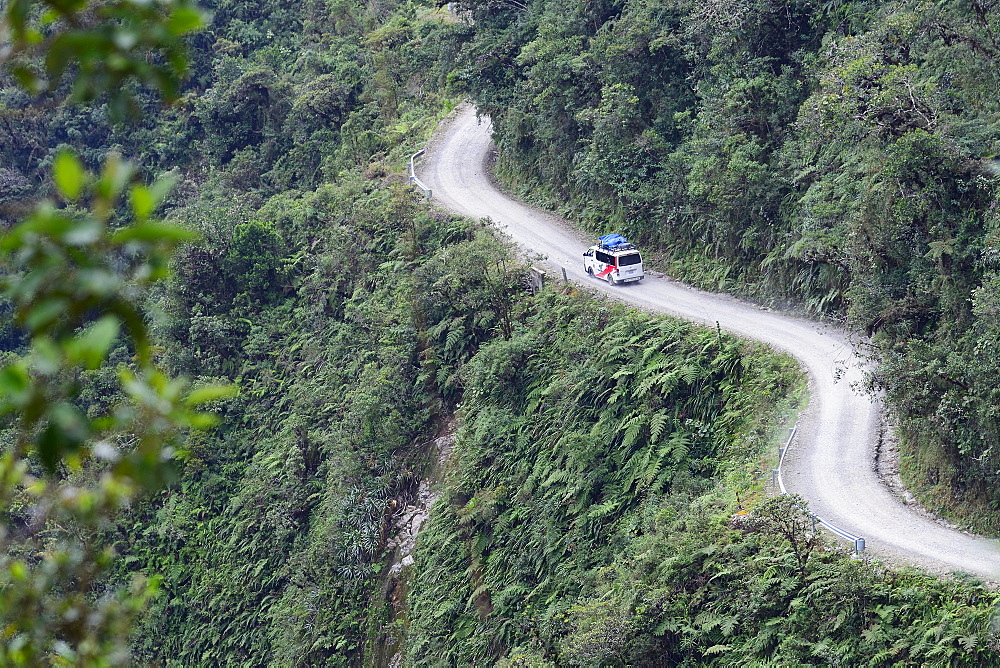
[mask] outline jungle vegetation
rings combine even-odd
[[[968,502],[981,526],[992,526],[989,440],[992,309],[989,76],[976,70],[992,53],[992,4],[938,4],[495,0],[444,11],[431,1],[366,0],[163,3],[48,3],[64,20],[25,0],[4,5],[13,36],[0,83],[0,211],[5,279],[0,318],[3,555],[0,562],[0,658],[4,664],[315,665],[479,665],[990,664],[1000,651],[997,593],[962,575],[944,579],[857,559],[815,533],[801,499],[769,497],[774,438],[804,397],[795,362],[723,333],[624,308],[559,285],[528,293],[519,256],[487,224],[438,212],[410,192],[404,162],[459,100],[470,95],[497,123],[500,177],[598,229],[614,226],[657,250],[664,265],[689,280],[768,300],[788,300],[870,331],[883,367],[872,383],[888,390],[916,472],[937,471],[927,488]],[[412,565],[391,576],[393,519],[437,466],[431,442],[455,431]]]
[[[614,228],[661,251],[672,275],[708,288],[732,291],[764,303],[791,304],[839,320],[871,339],[871,354],[880,366],[870,383],[886,394],[901,436],[905,479],[929,506],[981,531],[997,534],[1000,469],[997,348],[997,205],[999,5],[979,0],[930,2],[830,1],[542,0],[534,2],[460,2],[474,19],[475,36],[464,48],[458,70],[481,110],[493,118],[499,152],[498,171],[511,185],[599,231]]]

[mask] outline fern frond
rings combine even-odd
[[[622,447],[625,449],[631,448],[638,440],[647,417],[641,413],[635,413],[623,424],[624,432]]]
[[[668,409],[661,409],[655,413],[650,420],[650,441],[654,443],[658,441],[661,437],[665,427],[670,420]]]
[[[690,451],[691,437],[688,433],[681,431],[676,431],[671,437],[669,443],[672,458],[675,462],[679,463],[687,459]]]
[[[722,654],[728,652],[733,648],[729,645],[714,645],[705,650],[703,653],[705,656],[709,656],[717,654]]]
[[[700,378],[701,378],[704,372],[699,366],[692,364],[686,364],[679,371],[680,378],[686,384],[691,385],[695,383]]]

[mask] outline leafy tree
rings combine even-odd
[[[127,84],[134,81],[154,88],[168,101],[178,95],[180,81],[186,71],[187,61],[183,37],[202,26],[204,15],[190,0],[159,0],[155,2],[138,2],[134,0],[117,0],[98,4],[87,2],[60,2],[53,0],[12,0],[4,5],[4,24],[10,39],[0,57],[0,63],[13,74],[24,87],[32,92],[53,91],[62,85],[68,75],[73,100],[87,102],[107,94],[113,113],[119,117],[136,110],[134,98]]]
[[[212,418],[193,407],[226,395],[227,389],[208,387],[192,390],[185,381],[172,378],[156,368],[140,300],[146,288],[164,277],[171,250],[191,234],[151,218],[170,187],[165,179],[148,186],[137,180],[135,168],[112,155],[98,176],[90,175],[70,152],[62,152],[55,161],[52,177],[66,207],[47,201],[0,239],[0,261],[5,266],[3,289],[18,327],[25,331],[26,349],[0,369],[0,410],[9,434],[0,463],[0,507],[4,507],[0,567],[0,661],[8,665],[38,665],[43,663],[122,664],[128,661],[127,638],[131,623],[155,591],[157,582],[138,578],[121,585],[102,582],[114,553],[94,540],[95,534],[142,491],[159,485],[170,476],[172,453],[184,431],[211,426]],[[133,80],[152,85],[168,98],[174,95],[185,64],[182,36],[201,25],[201,13],[187,3],[38,3],[22,0],[4,4],[5,24],[10,40],[0,62],[30,91],[55,90],[70,69],[73,99],[85,101],[107,93],[114,113],[122,115],[134,105],[126,83]],[[119,368],[120,405],[86,415],[76,401],[82,373],[100,368],[120,338],[133,351],[133,363]],[[126,201],[131,224],[118,223],[116,213]]]
[[[154,488],[170,477],[172,454],[185,430],[211,426],[211,417],[192,408],[225,395],[229,390],[207,387],[191,390],[184,381],[171,378],[156,368],[139,299],[144,288],[164,277],[171,248],[191,235],[150,218],[170,184],[161,181],[149,187],[133,182],[133,167],[115,159],[109,162],[99,178],[88,175],[70,154],[62,154],[53,175],[64,199],[87,205],[78,215],[45,202],[29,219],[12,229],[2,240],[3,261],[9,271],[3,290],[14,306],[16,322],[27,332],[29,350],[0,370],[0,411],[13,426],[13,438],[0,461],[0,505],[8,509],[3,530],[2,613],[4,632],[0,655],[7,665],[36,665],[42,662],[125,663],[129,625],[155,590],[155,581],[137,580],[99,596],[95,589],[113,554],[94,540],[94,535],[142,490]],[[84,414],[76,402],[80,372],[101,367],[124,328],[135,362],[119,369],[121,404],[94,416]],[[127,195],[134,223],[116,228],[111,222],[119,200]]]
[[[242,68],[233,73],[236,78],[231,81],[221,80],[198,101],[198,116],[206,132],[206,149],[219,163],[224,164],[233,159],[239,151],[249,148],[258,148],[265,151],[280,150],[281,146],[265,145],[268,141],[273,144],[284,117],[288,112],[287,89],[271,70],[263,67]]]
[[[232,283],[236,292],[256,300],[266,300],[271,297],[278,281],[282,254],[282,241],[273,226],[260,222],[251,222],[236,226],[227,254],[223,260],[223,267],[228,281]]]

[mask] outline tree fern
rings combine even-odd
[[[642,482],[644,487],[647,488],[658,484],[664,472],[664,469],[670,460],[673,449],[671,445],[669,444],[655,448],[651,446],[648,449],[651,454],[642,473]]]
[[[539,410],[546,395],[548,388],[541,383],[536,383],[529,386],[525,395],[526,402],[525,413],[530,414],[534,413]]]
[[[679,372],[680,381],[688,385],[693,385],[699,380],[707,376],[708,375],[705,369],[695,364],[687,364],[680,367]]]
[[[613,497],[598,504],[590,507],[586,514],[587,519],[603,519],[616,513],[624,503],[623,499],[617,497]]]

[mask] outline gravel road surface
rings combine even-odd
[[[952,529],[916,507],[907,504],[878,477],[875,460],[884,415],[879,401],[859,390],[864,366],[845,332],[819,323],[760,309],[727,296],[702,292],[671,280],[648,275],[640,282],[614,287],[583,272],[582,252],[594,242],[562,219],[512,199],[496,189],[485,165],[491,150],[489,118],[477,119],[474,107],[465,104],[440,127],[418,168],[418,176],[432,189],[434,201],[450,211],[475,218],[489,217],[531,255],[541,254],[558,276],[564,268],[569,279],[649,311],[670,313],[763,342],[794,355],[809,375],[810,403],[799,421],[799,427],[783,468],[786,488],[805,497],[814,513],[846,531],[865,538],[867,553],[895,563],[911,564],[938,573],[959,571],[1000,582],[1000,543]]]

